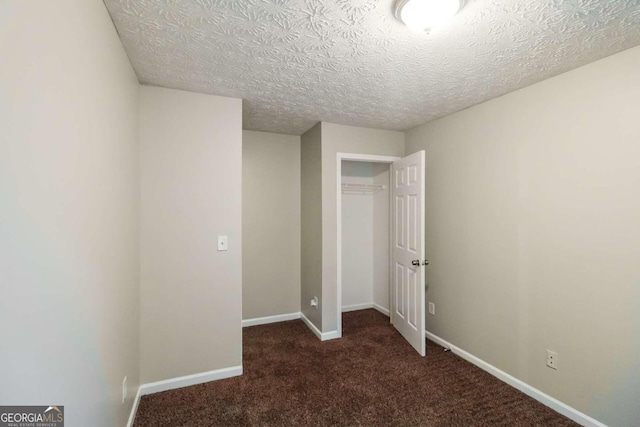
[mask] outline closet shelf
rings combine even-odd
[[[354,194],[369,195],[374,194],[385,189],[385,185],[379,184],[364,184],[346,183],[342,183],[342,194]]]

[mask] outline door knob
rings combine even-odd
[[[414,266],[420,266],[420,261],[418,260],[412,260],[411,264]]]

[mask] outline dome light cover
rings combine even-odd
[[[409,29],[415,32],[423,33],[433,29],[441,27],[447,24],[456,14],[462,7],[463,0],[396,0],[394,7],[394,13],[397,19],[404,23]]]

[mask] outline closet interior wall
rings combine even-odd
[[[372,307],[388,313],[389,301],[389,164],[349,161],[342,161],[342,170],[342,311],[346,311]]]

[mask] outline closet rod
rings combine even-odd
[[[342,183],[342,194],[358,194],[367,195],[374,194],[385,189],[385,185],[379,184],[366,184],[346,183]]]

